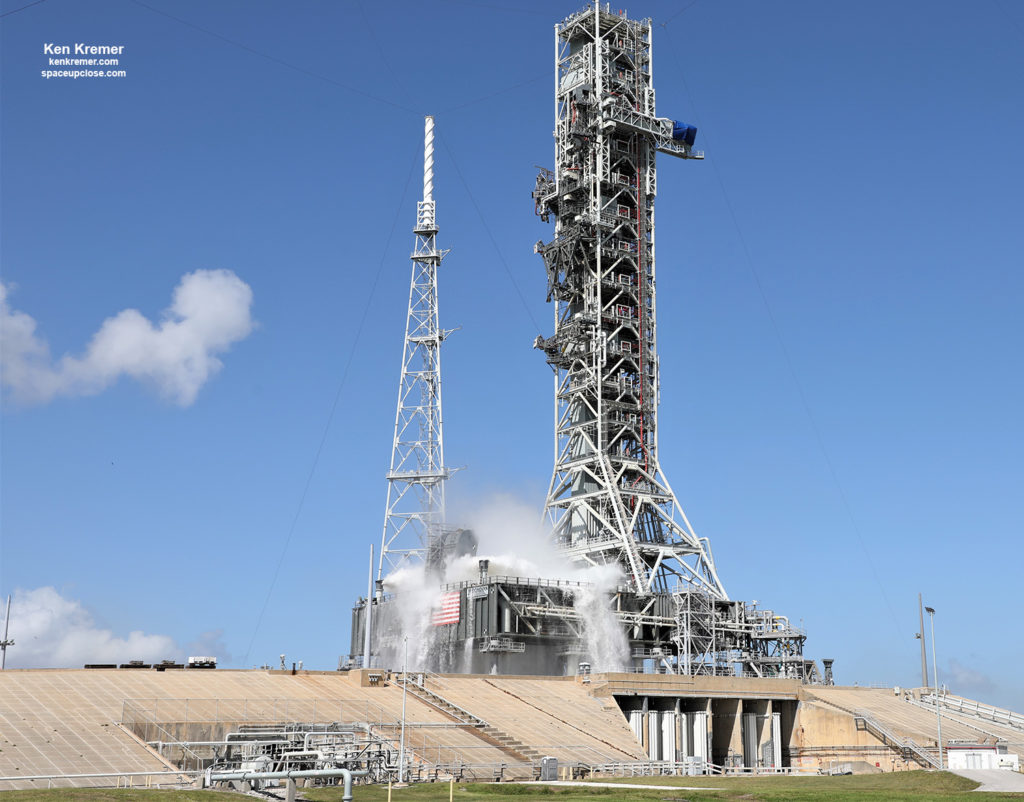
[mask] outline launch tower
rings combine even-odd
[[[546,223],[554,216],[554,240],[536,245],[546,269],[548,300],[554,302],[554,333],[535,341],[555,371],[555,465],[546,504],[554,540],[571,563],[620,566],[625,581],[610,587],[606,572],[565,571],[573,577],[518,576],[482,557],[467,577],[463,557],[477,553],[473,533],[443,527],[444,484],[449,474],[442,451],[439,347],[445,336],[437,322],[436,270],[444,253],[437,251],[430,180],[431,124],[428,117],[424,200],[419,207],[416,248],[379,575],[418,555],[423,558],[422,592],[410,592],[406,575],[383,581],[353,608],[352,655],[363,653],[373,666],[397,665],[399,645],[413,640],[416,668],[486,674],[554,674],[625,670],[694,675],[733,675],[821,681],[816,664],[802,655],[806,633],[772,610],[729,598],[717,573],[708,541],[694,534],[660,466],[657,435],[659,376],[656,317],[655,240],[656,154],[696,160],[695,127],[656,116],[652,66],[652,25],[595,3],[555,25],[555,169],[542,171],[532,192],[537,212]]]
[[[555,239],[534,249],[543,256],[548,278],[548,300],[554,302],[554,335],[536,340],[555,372],[555,465],[546,504],[556,543],[574,560],[595,564],[619,561],[632,589],[641,594],[695,587],[723,601],[728,596],[717,574],[708,541],[696,536],[659,465],[657,445],[658,374],[654,203],[657,190],[656,153],[687,159],[704,158],[693,147],[696,128],[656,116],[653,80],[651,19],[633,20],[595,4],[556,25],[555,72],[555,170],[541,172],[533,195],[541,218],[555,217]]]

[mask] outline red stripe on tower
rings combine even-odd
[[[460,621],[460,591],[450,591],[442,594],[439,601],[439,606],[434,609],[432,619],[433,625],[442,625],[456,623]]]

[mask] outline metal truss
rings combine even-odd
[[[555,464],[545,507],[556,543],[575,561],[596,564],[620,562],[634,591],[640,594],[698,589],[724,601],[728,597],[716,571],[708,540],[696,536],[660,467],[657,452],[658,364],[656,322],[654,207],[657,180],[655,158],[658,151],[682,158],[703,158],[692,146],[694,129],[656,116],[652,71],[652,20],[633,21],[596,3],[555,26],[555,171],[541,171],[534,192],[537,213],[546,221],[555,216],[555,239],[537,245],[548,275],[548,300],[554,302],[554,335],[536,342],[555,371]]]
[[[423,561],[430,538],[438,533],[445,519],[445,482],[451,473],[444,463],[442,415],[441,344],[450,332],[440,329],[438,313],[437,269],[447,252],[438,250],[436,242],[437,228],[433,195],[433,117],[427,116],[425,126],[423,199],[418,204],[407,322],[399,387],[383,534],[378,570],[378,580],[386,569],[396,569],[412,558]]]

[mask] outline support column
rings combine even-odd
[[[742,711],[742,704],[740,699],[711,699],[712,717],[712,748],[711,761],[717,764],[729,766],[742,761],[743,747],[741,719]]]
[[[686,736],[687,724],[687,720],[685,715],[682,711],[681,698],[676,698],[674,707],[675,711],[675,730],[676,752],[675,760],[683,759],[689,754],[688,747],[688,740]]]
[[[781,711],[775,711],[773,704],[771,718],[772,765],[776,768],[782,768],[782,744]]]
[[[650,753],[649,705],[649,698],[644,696],[642,703],[642,734],[641,741],[645,752],[650,758],[651,752]]]

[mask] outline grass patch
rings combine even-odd
[[[532,785],[509,783],[477,784],[473,786],[473,791],[483,797],[489,796],[498,798],[515,797],[533,798],[538,797],[559,797],[560,802],[564,802],[566,797],[579,796],[581,790],[586,792],[585,797],[602,797],[609,798],[617,794],[621,796],[622,792],[614,788],[581,788],[568,786]]]
[[[651,785],[668,785],[723,789],[743,789],[746,793],[818,790],[874,792],[957,793],[969,792],[978,787],[979,783],[949,772],[908,771],[889,773],[833,776],[772,776],[696,777],[674,776],[615,778],[603,778],[596,781],[613,783]]]
[[[971,793],[978,783],[947,772],[913,771],[887,774],[808,777],[640,777],[607,782],[608,788],[580,786],[548,786],[506,783],[496,784],[455,784],[454,802],[490,802],[503,798],[552,802],[585,802],[596,798],[602,802],[621,800],[628,802],[703,802],[707,800],[736,800],[770,802],[861,802],[995,802],[999,800],[1023,800],[1024,794]],[[393,791],[393,802],[447,802],[449,791],[447,783],[417,785]],[[357,786],[354,790],[355,802],[386,802],[387,786]],[[314,802],[341,802],[342,788],[306,789],[305,796]],[[632,785],[660,785],[660,789],[626,789]]]
[[[606,782],[607,787],[477,783],[455,784],[454,795],[456,802],[493,802],[498,799],[513,798],[519,801],[538,800],[545,802],[615,802],[705,802],[709,800],[742,800],[746,802],[859,802],[994,802],[1000,800],[1024,800],[1024,794],[972,793],[977,783],[946,772],[913,771],[886,774],[825,777],[651,777]],[[242,802],[253,799],[238,794],[191,790],[175,791],[136,789],[43,789],[37,790],[3,792],[1,802],[207,802]],[[447,802],[450,793],[448,782],[420,784],[392,791],[393,802]],[[301,795],[312,802],[341,802],[343,788],[338,786],[300,790]],[[355,802],[384,802],[388,796],[387,786],[357,786],[353,789]],[[664,786],[656,789],[631,788],[636,784]]]
[[[611,802],[622,800],[641,802],[660,800],[684,800],[688,802],[736,798],[728,792],[714,791],[682,792],[672,788],[662,790],[632,789],[611,785],[607,788],[496,783],[476,784],[455,784],[454,802],[491,802],[506,798],[520,801],[537,800],[544,802],[586,802],[590,801]],[[417,785],[393,790],[393,802],[449,802],[449,787],[447,783]],[[357,786],[353,792],[355,802],[387,802],[387,786]],[[342,788],[306,789],[305,796],[314,802],[341,802]]]

